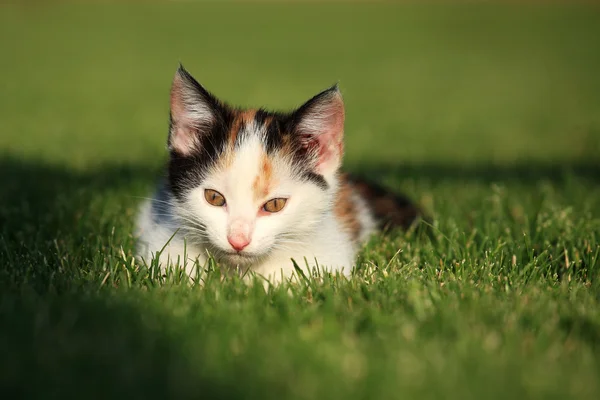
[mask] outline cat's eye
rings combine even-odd
[[[210,189],[205,189],[204,193],[206,201],[210,204],[214,206],[220,207],[225,205],[226,202],[224,196],[220,193],[214,190]]]
[[[283,198],[275,198],[268,201],[263,205],[262,210],[271,213],[275,213],[281,211],[284,207],[287,201],[287,199]]]

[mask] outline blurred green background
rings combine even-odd
[[[600,398],[600,263],[600,7],[594,4],[526,2],[427,2],[202,1],[70,2],[39,0],[0,4],[0,389],[23,397],[148,398],[365,398]],[[168,90],[179,61],[214,94],[235,105],[289,109],[338,81],[346,103],[346,167],[412,196],[433,216],[434,241],[408,236],[375,237],[361,253],[358,274],[348,282],[333,279],[294,286],[263,292],[261,285],[252,288],[237,281],[209,281],[204,288],[190,287],[176,277],[159,278],[133,262],[132,223],[140,198],[149,195],[167,160]]]
[[[3,6],[0,31],[2,88],[0,110],[3,129],[0,148],[9,154],[81,167],[106,162],[154,163],[164,156],[169,84],[180,60],[205,86],[232,104],[292,108],[335,81],[340,83],[347,106],[347,159],[350,164],[375,160],[393,163],[514,163],[526,161],[572,164],[594,159],[600,149],[600,51],[597,7],[582,6],[414,4],[338,2],[181,2],[139,2],[135,3],[56,5],[49,2],[26,6]]]

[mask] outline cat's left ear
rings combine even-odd
[[[338,85],[334,86],[316,95],[299,108],[294,114],[296,132],[300,137],[301,144],[314,160],[314,168],[316,173],[329,177],[333,176],[341,165],[343,153],[343,137],[345,113],[343,100]]]
[[[209,135],[218,117],[220,105],[217,99],[205,89],[180,65],[173,79],[170,96],[170,133],[168,143],[169,149],[173,152],[183,155],[188,155],[199,149],[201,138]]]

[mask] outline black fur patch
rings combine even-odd
[[[199,148],[192,154],[187,156],[183,156],[176,152],[172,151],[169,162],[168,169],[169,186],[176,197],[180,200],[186,191],[200,184],[204,178],[206,173],[218,158],[223,151],[228,138],[229,127],[231,123],[223,118],[215,124],[208,135],[202,135],[199,139]]]
[[[281,126],[282,116],[277,114],[270,114],[273,116],[273,120],[271,122],[266,128],[265,145],[265,149],[269,155],[275,151],[282,148],[283,144],[284,135],[289,134],[281,130]]]
[[[373,182],[368,181],[356,176],[346,175],[346,179],[348,183],[353,189],[357,193],[363,198],[374,215],[378,223],[379,228],[384,230],[399,227],[407,229],[419,219],[424,217],[422,210],[411,200],[407,197],[393,192]]]
[[[303,175],[306,180],[315,184],[321,188],[321,189],[326,190],[330,187],[329,186],[323,176],[310,171],[308,171]]]
[[[258,109],[254,117],[255,121],[259,127],[264,125],[266,118],[273,114],[263,109]]]

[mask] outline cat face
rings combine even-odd
[[[218,259],[233,265],[248,265],[277,251],[285,251],[293,244],[300,243],[316,230],[322,215],[331,209],[337,182],[336,174],[341,162],[344,108],[337,86],[317,95],[295,111],[288,114],[267,112],[263,110],[236,110],[220,102],[197,83],[181,66],[176,74],[171,91],[171,111],[169,183],[176,200],[175,209],[188,240],[203,245]]]

